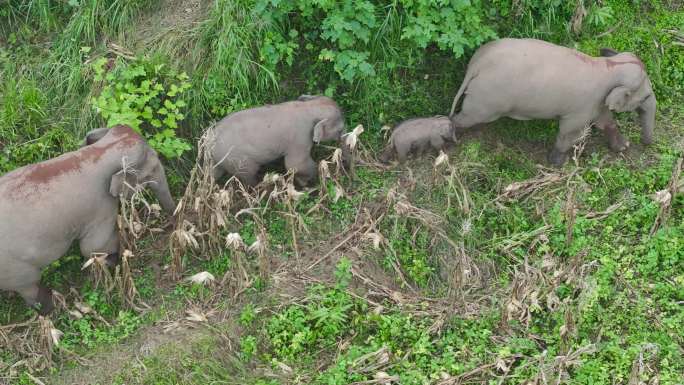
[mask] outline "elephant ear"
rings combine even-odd
[[[313,142],[316,143],[320,143],[321,139],[325,136],[325,126],[328,121],[327,117],[317,122],[314,127],[313,132]]]
[[[607,96],[605,102],[606,106],[612,111],[623,112],[627,110],[627,104],[632,92],[631,92],[629,88],[622,86],[620,86],[613,89]]]
[[[445,122],[441,122],[440,133],[440,135],[446,138],[447,137],[451,137],[453,132],[452,128],[452,124],[450,120],[449,120]]]
[[[130,150],[128,154],[122,154],[120,161],[122,166],[120,170],[112,175],[110,182],[109,191],[113,197],[118,197],[122,193],[127,199],[132,195],[133,189],[137,188],[138,182],[137,176],[146,162],[148,155],[148,149],[146,144],[140,143]]]
[[[118,198],[123,191],[124,186],[126,177],[123,170],[114,174],[111,179],[110,183],[109,192],[113,197]]]
[[[84,142],[82,146],[82,147],[85,146],[90,145],[98,141],[103,137],[109,132],[109,128],[100,128],[91,131],[86,134]]]
[[[600,56],[605,57],[610,57],[614,56],[618,54],[618,52],[610,48],[601,48],[600,51]]]

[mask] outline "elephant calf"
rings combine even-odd
[[[436,116],[435,117],[411,119],[398,124],[393,131],[390,137],[388,145],[381,156],[380,160],[385,163],[389,162],[395,153],[400,163],[404,162],[410,153],[421,153],[426,151],[430,147],[436,150],[442,150],[447,142],[454,142],[454,132],[452,123],[448,117],[444,116]]]
[[[284,157],[285,167],[296,171],[295,178],[300,185],[306,185],[317,177],[317,167],[310,154],[313,144],[323,141],[340,140],[345,127],[343,113],[335,101],[328,97],[303,95],[296,100],[274,105],[263,106],[232,113],[219,122],[214,129],[213,140],[209,141],[214,163],[214,176],[216,181],[226,173],[235,176],[247,185],[254,186],[259,182],[258,173],[262,166]],[[341,146],[346,153],[346,146]]]
[[[155,151],[149,147],[142,137],[127,126],[117,126],[109,130],[103,129],[94,130],[87,135],[84,147],[53,159],[19,168],[0,177],[0,272],[0,290],[16,291],[31,306],[40,305],[39,311],[44,314],[50,312],[53,307],[51,290],[39,284],[42,269],[65,254],[75,239],[79,241],[82,255],[88,257],[95,252],[108,254],[108,262],[118,261],[119,244],[118,233],[116,225],[120,194],[129,195],[133,192],[128,187],[149,186],[156,194],[165,211],[171,214],[175,211],[175,204],[170,194],[164,170]]]
[[[603,129],[612,150],[623,151],[629,143],[619,133],[611,112],[638,111],[642,129],[641,142],[649,145],[653,140],[653,130],[655,122],[656,100],[649,77],[641,60],[633,53],[618,53],[609,49],[601,49],[602,57],[592,57],[575,50],[534,39],[501,39],[485,44],[477,50],[470,61],[464,80],[454,99],[450,115],[456,129],[461,129],[507,117],[519,120],[542,119],[560,119],[559,131],[554,148],[549,155],[549,162],[556,166],[564,165],[569,150],[581,136],[585,127],[594,123]],[[454,115],[456,105],[463,94],[462,108],[459,113]]]

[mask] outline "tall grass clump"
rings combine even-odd
[[[191,100],[192,115],[196,122],[203,119],[223,117],[234,110],[260,102],[272,102],[270,95],[277,94],[278,80],[273,67],[264,64],[259,54],[262,43],[273,30],[274,25],[260,18],[254,10],[254,0],[217,0],[207,18],[193,32],[193,38],[197,40],[191,55],[194,78]]]

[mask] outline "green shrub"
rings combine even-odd
[[[152,147],[167,158],[177,158],[192,147],[185,141],[175,135],[178,123],[186,117],[182,112],[187,104],[182,97],[190,85],[187,74],[177,72],[165,64],[140,59],[128,63],[118,60],[113,70],[108,71],[106,67],[112,63],[105,58],[100,58],[93,63],[95,81],[102,82],[102,87],[98,95],[92,98],[92,103],[97,112],[104,118],[108,127],[120,124],[128,125],[144,136]]]
[[[409,50],[417,48],[424,49],[433,44],[457,58],[463,56],[466,48],[472,49],[495,36],[494,31],[482,21],[483,8],[478,0],[463,0],[444,2],[404,0],[396,2],[362,0],[356,1],[256,0],[256,10],[265,18],[281,26],[279,35],[272,34],[264,40],[261,50],[263,61],[272,68],[281,63],[291,66],[297,50],[301,53],[309,51],[316,56],[319,63],[332,63],[332,68],[341,79],[350,81],[376,76],[376,67],[381,64],[372,57],[373,40],[387,28],[386,21],[396,17],[402,18],[400,41],[391,41],[393,51],[406,42]],[[393,67],[395,63],[389,62],[389,66]]]

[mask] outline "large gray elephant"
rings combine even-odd
[[[612,150],[623,151],[629,144],[618,131],[611,112],[638,111],[642,128],[641,141],[644,145],[652,143],[656,108],[656,99],[643,63],[636,55],[627,52],[619,53],[609,49],[601,49],[602,57],[592,57],[572,49],[533,39],[514,39],[506,38],[485,44],[476,51],[469,63],[464,80],[454,99],[450,115],[456,129],[461,129],[507,117],[520,120],[541,119],[559,119],[560,125],[555,145],[549,156],[550,163],[557,166],[564,164],[569,150],[581,136],[585,127],[593,123],[603,129]],[[454,115],[457,102],[465,94],[460,112]]]
[[[214,128],[213,140],[209,141],[214,163],[214,176],[217,181],[226,173],[235,176],[247,185],[254,186],[259,182],[258,173],[262,166],[284,157],[285,167],[296,171],[295,180],[301,185],[307,185],[316,178],[317,172],[316,164],[311,157],[310,152],[314,143],[333,140],[340,140],[345,128],[343,113],[335,101],[328,97],[303,95],[296,100],[274,105],[261,106],[233,113],[221,120]],[[349,160],[346,146],[341,146],[345,152],[345,160]]]
[[[65,254],[75,239],[79,241],[82,255],[88,257],[95,252],[108,254],[108,262],[114,263],[118,261],[119,241],[116,221],[119,204],[119,195],[130,196],[131,188],[150,187],[166,212],[172,214],[176,208],[169,190],[164,170],[155,151],[149,147],[143,138],[127,126],[117,126],[110,129],[98,129],[89,133],[82,148],[50,160],[22,167],[0,177],[0,289],[18,292],[30,306],[40,305],[39,312],[49,313],[53,307],[51,290],[39,284],[42,269]]]

